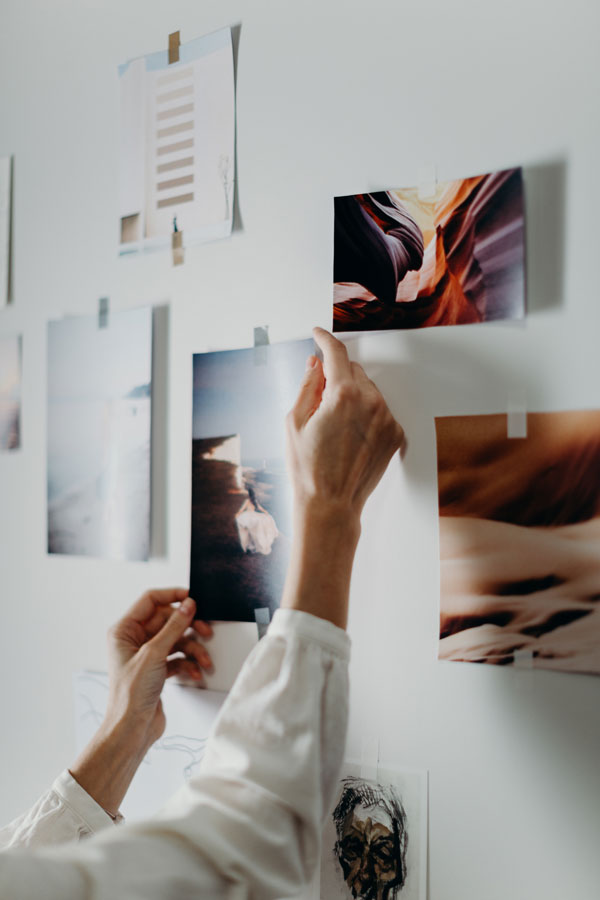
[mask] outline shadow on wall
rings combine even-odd
[[[234,190],[234,205],[232,231],[243,231],[243,222],[240,209],[239,200],[238,158],[237,155],[237,125],[236,123],[235,142]],[[239,46],[241,34],[241,24],[236,24],[231,27],[233,55],[234,73],[234,90],[237,95],[237,80],[238,64]]]
[[[564,159],[556,159],[523,168],[525,192],[527,313],[531,314],[548,309],[556,309],[564,305],[564,281],[566,190],[567,164]]]

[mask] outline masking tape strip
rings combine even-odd
[[[270,344],[268,331],[269,325],[259,326],[254,328],[254,365],[258,366],[267,364],[267,348]]]
[[[379,750],[379,742],[378,738],[371,736],[364,736],[362,743],[361,761],[360,770],[361,778],[371,781],[378,781]]]
[[[99,329],[108,327],[109,317],[109,297],[103,297],[98,299],[98,327]]]
[[[507,405],[507,438],[527,438],[527,409],[524,397],[509,397]]]
[[[433,164],[429,164],[418,167],[417,174],[418,198],[422,200],[427,200],[435,197],[437,186],[437,179],[436,166]]]
[[[534,665],[534,656],[533,651],[526,649],[517,649],[513,651],[513,663],[515,667],[525,669],[533,669]]]
[[[172,258],[173,266],[182,265],[184,262],[183,233],[182,231],[172,231]]]
[[[255,620],[257,625],[259,641],[265,635],[270,623],[270,609],[267,607],[262,607],[254,609]]]
[[[168,64],[179,62],[180,56],[179,52],[180,42],[180,31],[172,32],[168,37]]]

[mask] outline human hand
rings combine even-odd
[[[404,431],[392,415],[382,395],[358,363],[350,361],[344,345],[324,329],[315,328],[313,332],[316,341],[323,353],[323,363],[315,356],[308,358],[306,374],[295,405],[287,417],[288,459],[297,502],[302,506],[316,501],[320,507],[331,507],[359,516],[366,499],[380,480],[391,458],[404,442]]]
[[[202,677],[202,669],[211,668],[210,656],[194,636],[211,637],[212,629],[207,623],[193,620],[196,605],[184,589],[161,589],[146,592],[109,631],[109,695],[105,717],[98,731],[70,769],[72,776],[102,808],[114,818],[129,785],[147,751],[164,731],[165,719],[160,696],[166,678],[175,674],[185,674],[199,681]]]
[[[210,657],[203,645],[197,641],[196,635],[207,638],[213,634],[209,623],[193,619],[195,604],[185,588],[152,590],[145,593],[108,632],[109,676],[109,696],[106,718],[117,720],[129,719],[138,730],[147,729],[147,742],[149,747],[164,732],[165,722],[160,696],[165,680],[173,675],[184,675],[201,682],[203,669],[208,670],[212,665]]]

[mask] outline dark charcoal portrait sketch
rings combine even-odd
[[[600,410],[527,414],[527,438],[508,438],[506,414],[436,418],[437,439],[441,573],[441,610],[439,655],[442,659],[503,665],[524,661],[537,668],[600,674]]]
[[[426,777],[423,773],[408,773],[379,771],[377,781],[364,779],[357,774],[347,774],[341,780],[336,803],[324,833],[321,867],[321,899],[328,900],[339,898],[360,898],[364,900],[394,900],[398,898],[412,898],[420,900],[426,896],[425,872],[426,850]],[[346,766],[345,771],[358,771],[357,767]]]
[[[268,608],[271,614],[278,607],[285,578],[291,535],[291,489],[285,469],[285,415],[294,403],[308,357],[314,350],[313,340],[269,345],[255,348],[194,355],[194,394],[192,466],[192,521],[190,591],[197,603],[199,617],[218,620],[255,621],[255,609]]]
[[[153,311],[149,307],[111,313],[106,327],[99,327],[98,316],[75,316],[48,323],[47,489],[48,507],[47,537],[49,553],[131,560],[148,559],[150,548],[152,347]]]
[[[418,328],[439,325],[454,325],[523,317],[525,312],[524,266],[524,213],[522,171],[518,168],[439,184],[432,198],[423,199],[416,188],[335,197],[334,258],[334,331],[353,331]]]

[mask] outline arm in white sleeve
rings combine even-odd
[[[190,780],[153,821],[121,826],[76,846],[28,855],[8,852],[0,856],[0,896],[17,900],[43,895],[46,900],[79,898],[145,900],[187,898],[278,900],[299,893],[310,879],[318,859],[322,818],[331,803],[346,742],[349,640],[344,632],[330,623],[299,611],[279,610],[267,634],[248,658],[221,712],[208,744],[200,775]]]
[[[34,805],[31,809],[4,827],[0,828],[0,851],[25,847],[34,848],[58,845],[94,834],[113,824],[113,820],[73,778],[66,769],[54,782],[52,786]]]

